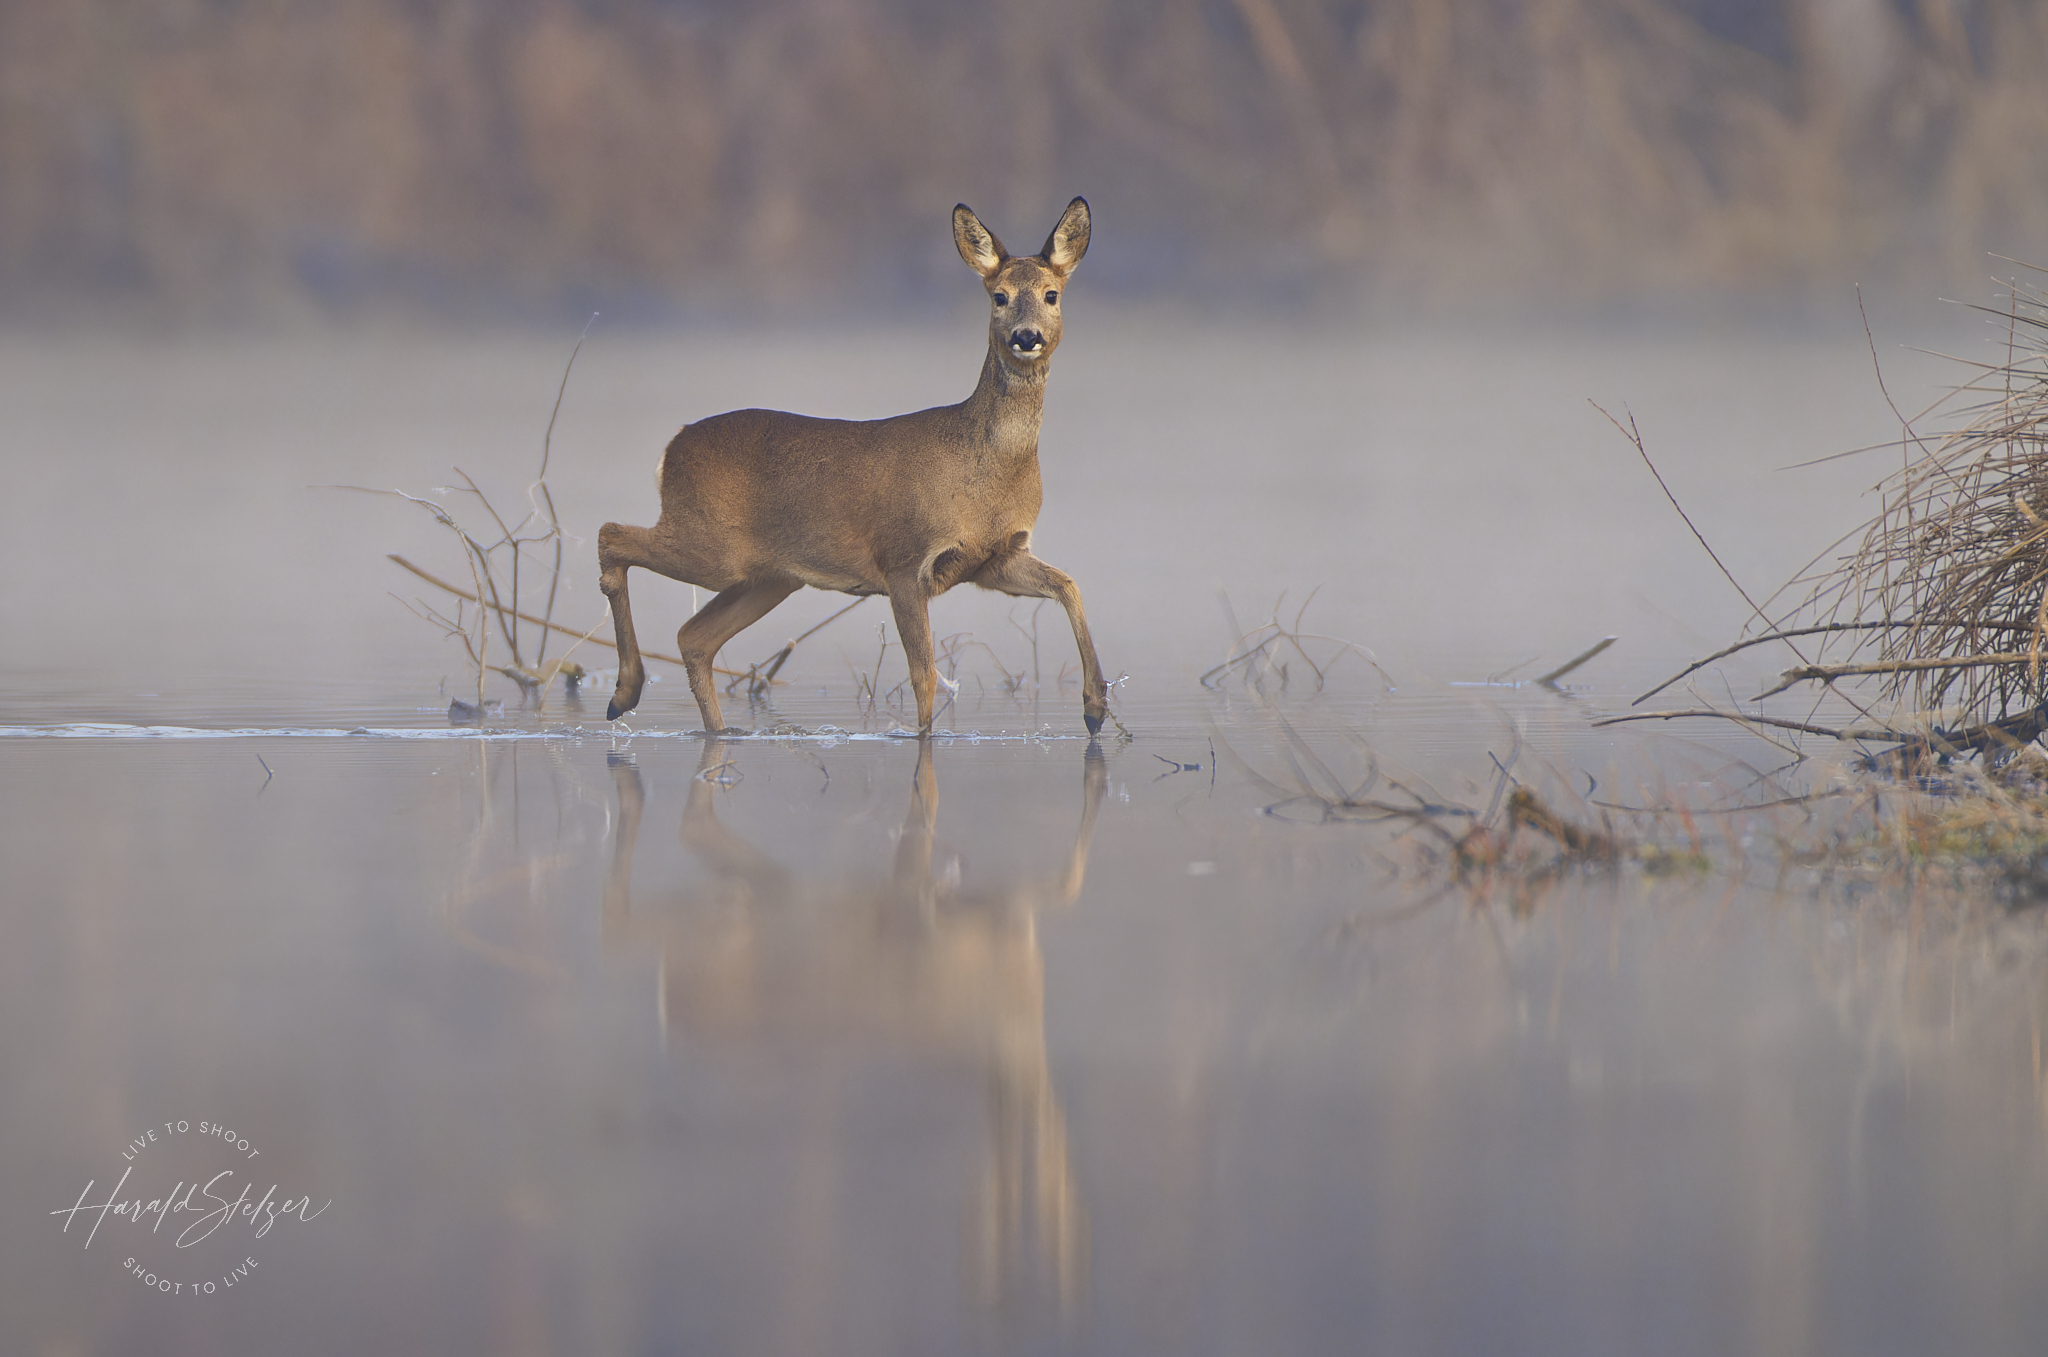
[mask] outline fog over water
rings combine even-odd
[[[1704,874],[1636,869],[1458,886],[1394,825],[1319,821],[1311,756],[1352,786],[1370,772],[1483,811],[1505,763],[1556,802],[1711,806],[1753,793],[1785,756],[1740,729],[1595,729],[1590,721],[1733,636],[1748,612],[1592,400],[1634,416],[1659,469],[1720,555],[1760,597],[1875,509],[1861,494],[1897,453],[1787,467],[1894,435],[1861,330],[1381,333],[1090,309],[1078,295],[1046,403],[1039,553],[1080,581],[1126,738],[1087,741],[1060,617],[1005,598],[955,591],[933,605],[962,689],[929,742],[887,737],[903,717],[861,695],[903,677],[872,601],[803,643],[764,705],[728,696],[727,717],[759,736],[704,743],[679,670],[666,670],[623,730],[601,719],[608,678],[536,712],[496,677],[482,728],[448,725],[449,698],[474,693],[461,649],[399,603],[435,592],[384,557],[466,579],[447,531],[410,503],[322,486],[438,491],[461,466],[503,507],[523,501],[573,335],[0,340],[11,493],[0,504],[0,921],[2,1320],[10,1351],[83,1353],[342,1352],[2028,1352],[2044,1321],[2043,935],[2036,916],[1859,890],[1773,857],[1795,820],[1762,818]],[[572,544],[559,616],[578,631],[602,622],[592,542],[601,521],[652,522],[654,457],[680,422],[747,404],[865,417],[959,399],[974,381],[978,320],[908,331],[591,332],[563,398],[548,479]],[[191,1220],[60,1215],[127,1173],[124,1197],[198,1181],[311,1200],[260,1238],[246,1221],[177,1248]],[[1284,596],[1282,619],[1367,649],[1258,693],[1198,682]],[[1943,314],[1877,338],[1893,398],[1916,407],[1954,374],[1907,349],[1986,342]],[[724,663],[760,661],[844,601],[807,592],[731,644]],[[642,642],[665,650],[691,591],[635,575]],[[1760,651],[1704,675],[1702,691],[1748,698],[1786,659]],[[1556,692],[1522,683],[1610,634],[1621,638]],[[1839,763],[1820,749],[1784,786],[1822,783]]]
[[[1080,580],[1108,664],[1162,699],[1215,662],[1233,638],[1220,598],[1248,628],[1284,593],[1319,629],[1369,646],[1396,667],[1474,678],[1614,632],[1625,638],[1610,660],[1654,670],[1693,647],[1724,642],[1748,611],[1693,541],[1630,446],[1590,403],[1634,417],[1673,490],[1750,589],[1768,592],[1875,508],[1860,497],[1897,459],[1876,453],[1797,471],[1786,467],[1897,436],[1853,313],[1821,337],[1749,329],[1628,331],[1613,337],[1517,332],[1391,332],[1091,310],[1081,296],[1049,392],[1040,447],[1047,497],[1035,539],[1041,554]],[[574,334],[447,340],[367,335],[158,343],[9,337],[0,370],[13,420],[3,579],[9,668],[146,677],[140,688],[246,677],[310,685],[459,667],[460,651],[399,611],[420,585],[382,559],[392,551],[460,573],[443,528],[406,503],[326,487],[349,485],[432,496],[465,470],[503,505],[524,503]],[[554,435],[550,484],[572,545],[561,612],[579,632],[603,614],[592,563],[598,523],[654,521],[653,467],[669,436],[688,419],[752,405],[863,419],[962,399],[977,373],[979,326],[965,316],[911,331],[607,333],[601,322],[572,373]],[[1960,371],[1907,346],[1984,351],[1992,333],[1931,308],[1915,328],[1878,337],[1889,384],[1902,409],[1923,405]],[[807,590],[733,644],[736,655],[765,654],[840,604]],[[996,638],[1016,602],[961,589],[935,604],[935,627]],[[657,580],[636,592],[644,635],[664,640],[690,609],[688,589]],[[823,642],[862,651],[868,605]]]

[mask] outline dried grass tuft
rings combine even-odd
[[[1998,317],[2006,329],[2003,361],[1971,363],[1973,375],[1917,420],[1901,415],[1903,466],[1877,486],[1883,505],[1850,553],[1817,574],[1792,582],[1810,589],[1790,615],[1659,685],[1639,702],[1723,655],[1765,643],[1807,641],[1823,647],[1815,658],[1785,672],[1763,698],[1804,682],[1875,679],[1885,699],[1919,710],[1942,710],[1957,726],[1936,734],[1956,752],[1989,751],[1997,763],[2048,729],[2048,442],[2048,289],[2014,280],[2002,307],[1978,308]]]
[[[1923,708],[1956,707],[1986,723],[2030,712],[2044,701],[2042,661],[2048,650],[2048,291],[2015,281],[1999,316],[2007,330],[2004,362],[1983,364],[1931,416],[1948,426],[1928,435],[1904,421],[1905,465],[1878,487],[1884,503],[1854,552],[1819,580],[1804,610],[1817,623],[1854,625],[1834,635],[1850,638],[1848,665],[1813,664],[1787,674],[1788,682],[1871,674],[1890,696]]]

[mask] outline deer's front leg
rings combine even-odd
[[[1107,689],[1086,620],[1080,591],[1072,578],[1023,549],[1005,554],[991,561],[973,579],[978,586],[1016,596],[1049,598],[1059,602],[1067,614],[1077,642],[1083,672],[1084,720],[1091,735],[1098,733],[1107,715]]]
[[[919,735],[928,734],[933,723],[937,680],[933,644],[928,615],[928,593],[923,583],[914,576],[888,580],[890,601],[906,656],[910,680],[917,706]]]

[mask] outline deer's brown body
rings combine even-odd
[[[938,680],[927,608],[929,599],[960,583],[1061,602],[1072,624],[1083,665],[1084,718],[1092,734],[1106,715],[1106,689],[1074,581],[1031,554],[1030,539],[1042,499],[1036,447],[1049,358],[1060,339],[1060,297],[1089,240],[1089,208],[1077,197],[1036,257],[1012,258],[964,204],[954,210],[955,241],[965,261],[982,275],[992,303],[989,349],[976,390],[963,403],[872,421],[831,420],[767,410],[739,410],[687,425],[669,445],[658,472],[662,510],[652,529],[606,523],[599,533],[600,584],[612,604],[620,658],[618,683],[607,714],[614,720],[637,705],[645,675],[631,620],[625,572],[636,565],[717,593],[678,633],[679,650],[708,732],[724,728],[711,667],[723,644],[801,587],[889,596],[908,663],[921,733],[931,728]]]

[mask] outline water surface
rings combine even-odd
[[[448,700],[473,691],[457,649],[386,596],[423,593],[383,553],[454,567],[442,530],[406,504],[307,485],[445,485],[455,464],[516,500],[537,457],[564,346],[383,339],[164,347],[5,341],[13,495],[1,506],[0,863],[5,863],[0,1318],[12,1352],[405,1352],[1812,1353],[2028,1352],[2048,1321],[2048,1092],[2041,1057],[2043,934],[2036,914],[1782,865],[1805,810],[1718,821],[1712,810],[1832,777],[1737,729],[1595,729],[1591,721],[1733,633],[1746,611],[1586,396],[1630,403],[1673,488],[1750,585],[1772,586],[1862,516],[1879,464],[1784,465],[1887,436],[1860,343],[1745,335],[1617,340],[1311,339],[1275,331],[1163,356],[1141,317],[1072,330],[1048,404],[1041,553],[1081,581],[1128,738],[1085,739],[1061,619],[1000,598],[942,598],[934,629],[958,637],[960,696],[925,743],[859,685],[899,664],[871,604],[806,643],[765,704],[726,703],[755,737],[706,743],[673,672],[622,732],[601,720],[604,689],[502,714],[451,728]],[[938,337],[896,336],[864,352],[774,337],[600,341],[581,358],[555,437],[554,491],[582,551],[603,518],[652,519],[652,457],[680,420],[752,402],[863,416],[958,397],[974,364]],[[1326,815],[1330,778],[1485,813],[1501,768],[1577,816],[1603,802],[1697,809],[1714,868],[1452,878],[1433,830]],[[121,1177],[157,1196],[222,1172],[325,1209],[257,1236],[242,1222],[179,1249],[184,1225],[54,1216]],[[1302,628],[1359,643],[1320,691],[1298,656],[1259,692],[1200,684],[1242,630],[1298,609]],[[733,644],[728,659],[759,660],[838,604],[804,595]],[[636,582],[643,637],[662,638],[689,610],[688,589]],[[1709,672],[1702,691],[1748,697],[1786,657],[1759,655]],[[1611,633],[1623,639],[1555,691],[1522,682]],[[564,605],[578,631],[600,617],[585,568]],[[1671,815],[1632,831],[1686,846]]]

